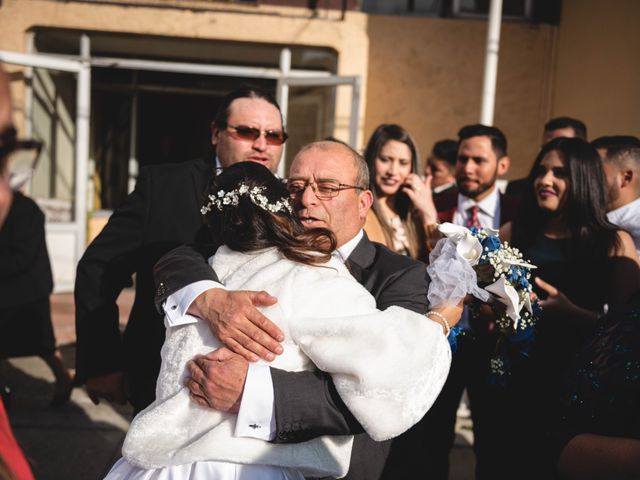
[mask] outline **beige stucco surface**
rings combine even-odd
[[[636,0],[563,0],[562,23],[558,36],[557,65],[555,69],[552,111],[554,115],[567,115],[579,118],[587,123],[590,138],[612,134],[625,134],[640,135],[640,89],[637,84],[640,74],[640,3]]]
[[[205,7],[211,10],[160,8],[152,6],[130,6],[49,1],[45,0],[4,0],[0,9],[0,49],[23,52],[27,49],[27,32],[34,27],[50,27],[105,32],[112,32],[184,38],[193,38],[285,46],[296,45],[331,48],[337,52],[337,75],[359,75],[363,78],[362,91],[366,96],[366,78],[368,59],[367,15],[350,11],[345,21],[339,21],[337,14],[312,19],[299,8],[275,7],[271,6],[247,8],[230,7],[228,3],[204,2],[177,2],[157,0],[148,4],[158,4]],[[350,106],[350,92],[341,90],[337,93],[336,124],[336,135],[347,140]],[[15,100],[18,111],[22,105],[22,98],[18,93]],[[364,105],[360,108],[361,119],[364,118],[365,109]],[[236,59],[239,64],[243,59]]]
[[[337,12],[322,13],[321,18],[310,18],[303,9],[266,6],[244,8],[226,3],[191,0],[144,0],[149,6],[136,7],[41,0],[3,0],[0,10],[0,49],[25,52],[29,28],[50,27],[182,38],[196,38],[283,46],[301,45],[331,48],[337,52],[337,73],[343,75],[362,75],[363,85],[359,146],[363,145],[374,128],[381,122],[397,122],[408,128],[416,138],[423,159],[435,140],[447,137],[454,138],[461,125],[478,122],[480,111],[486,26],[483,20],[445,19],[374,15],[350,12],[342,22]],[[544,122],[555,115],[575,116],[586,121],[593,136],[611,133],[640,134],[640,90],[636,85],[640,72],[640,30],[636,27],[640,16],[640,2],[636,0],[564,0],[560,27],[506,21],[502,28],[495,114],[495,124],[504,130],[509,140],[512,167],[507,177],[514,178],[526,173],[538,147]],[[350,102],[348,89],[340,88],[337,95],[336,136],[346,139]],[[151,4],[208,6],[218,10],[156,8]],[[19,90],[14,99],[19,124],[24,103]]]
[[[369,16],[370,52],[367,107],[364,131],[367,137],[380,123],[399,123],[410,131],[418,143],[422,160],[426,157],[433,143],[444,138],[455,138],[460,127],[472,123],[478,123],[480,116],[486,33],[485,21],[379,16]],[[503,23],[496,95],[495,124],[505,132],[510,144],[509,150],[513,160],[509,177],[522,176],[527,169],[540,142],[540,131],[549,111],[549,76],[555,27],[510,22]]]

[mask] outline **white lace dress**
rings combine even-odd
[[[378,442],[397,436],[419,421],[434,402],[446,379],[451,361],[450,348],[440,325],[416,313],[397,307],[391,307],[383,312],[377,311],[374,298],[354,280],[340,261],[334,259],[322,266],[309,266],[290,261],[274,248],[248,254],[221,247],[210,262],[221,280],[231,290],[265,290],[279,299],[277,304],[262,311],[285,332],[284,353],[269,365],[291,371],[310,370],[316,367],[331,374],[338,393],[369,435]],[[156,389],[156,401],[133,420],[123,446],[123,457],[110,472],[107,479],[276,479],[331,476],[342,477],[348,472],[353,436],[326,436],[295,444],[274,444],[260,440],[234,436],[236,415],[199,407],[189,399],[188,391],[183,385],[187,361],[197,354],[207,353],[221,345],[203,321],[168,329],[162,352],[162,365]]]

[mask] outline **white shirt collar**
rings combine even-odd
[[[458,195],[458,201],[457,208],[458,212],[467,212],[468,209],[477,205],[481,212],[492,218],[495,216],[496,210],[499,200],[499,191],[495,184],[493,185],[491,193],[481,201],[477,202],[474,200],[461,194]]]
[[[340,259],[341,259],[344,263],[353,252],[360,241],[364,235],[364,230],[360,229],[358,233],[350,240],[337,249],[336,252]]]
[[[441,192],[456,185],[456,184],[455,180],[454,182],[450,182],[439,186],[432,189],[434,194],[440,193]]]

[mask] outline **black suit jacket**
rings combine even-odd
[[[349,473],[346,478],[352,480],[363,480],[412,478],[412,474],[423,455],[418,442],[406,441],[414,438],[419,430],[419,425],[392,441],[376,442],[363,432],[362,428],[341,400],[328,374],[320,371],[288,372],[271,368],[275,400],[276,424],[276,437],[274,441],[278,443],[296,443],[322,435],[339,435],[356,434]],[[382,310],[393,305],[400,306],[422,314],[426,312],[428,281],[425,264],[407,257],[396,254],[382,245],[369,241],[366,234],[348,258],[347,265],[354,277],[375,297],[378,308]],[[156,280],[160,286],[157,302],[161,303],[170,294],[190,283],[205,279],[213,279],[210,268],[196,252],[186,247],[179,247],[164,257],[155,267]],[[403,445],[396,449],[393,444]]]
[[[52,274],[45,239],[45,219],[43,213],[32,199],[25,197],[21,192],[16,192],[5,222],[0,229],[0,308],[5,309],[25,304],[48,297],[53,287]]]
[[[77,345],[76,368],[77,379],[81,384],[89,378],[113,372],[124,371],[128,377],[131,403],[139,410],[152,402],[155,396],[155,386],[160,364],[160,350],[164,340],[165,330],[162,317],[154,307],[155,287],[151,268],[162,255],[181,244],[193,242],[202,225],[200,212],[205,190],[214,172],[212,161],[194,160],[184,163],[150,166],[141,170],[135,189],[112,215],[104,229],[89,246],[78,265],[75,288]],[[129,321],[122,337],[120,333],[116,300],[122,289],[129,284],[132,273],[136,273],[136,294]]]

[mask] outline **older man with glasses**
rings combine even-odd
[[[262,354],[261,342],[266,333],[257,328],[267,323],[241,321],[248,309],[243,309],[234,319],[237,328],[225,330],[224,343],[236,352],[223,348],[189,362],[190,378],[186,381],[193,400],[202,406],[238,414],[234,434],[279,443],[297,443],[319,436],[356,434],[347,479],[357,480],[422,478],[427,475],[422,439],[421,423],[393,441],[375,442],[368,437],[338,395],[329,375],[322,372],[286,372],[261,364],[247,362],[253,355]],[[329,228],[338,240],[336,254],[345,262],[355,279],[374,296],[378,308],[382,310],[395,305],[423,314],[427,311],[428,278],[424,264],[393,252],[367,238],[363,225],[373,200],[369,186],[369,172],[363,158],[348,145],[335,141],[322,141],[307,145],[297,154],[291,166],[287,184],[294,206],[303,225],[308,228]],[[221,315],[208,303],[195,308],[182,300],[180,287],[200,284],[203,288],[215,278],[211,269],[195,251],[181,247],[164,256],[155,268],[156,279],[170,289],[157,299],[163,303],[169,324],[180,324],[182,316],[187,313],[206,319],[217,329],[230,318],[229,312]],[[458,321],[462,307],[440,310],[451,325]]]
[[[244,88],[233,91],[224,98],[212,127],[211,141],[216,151],[216,161],[202,159],[181,163],[149,166],[141,170],[135,189],[112,215],[104,229],[89,246],[78,265],[75,290],[77,346],[76,366],[78,383],[85,383],[89,395],[96,404],[100,398],[123,403],[129,400],[138,412],[155,399],[155,384],[160,364],[160,351],[165,335],[162,317],[155,309],[153,300],[155,291],[151,268],[162,255],[178,245],[194,243],[201,227],[200,208],[205,191],[217,167],[222,168],[241,161],[252,161],[262,164],[274,172],[278,165],[286,138],[279,106],[270,94],[254,89]],[[117,297],[130,280],[136,272],[136,295],[129,321],[122,336],[120,332]],[[245,302],[259,304],[272,301],[268,295],[253,294],[242,297]],[[212,293],[220,306],[230,301],[224,290]]]

